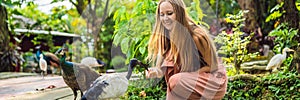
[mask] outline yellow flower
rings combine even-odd
[[[146,92],[145,91],[141,91],[139,94],[140,97],[146,97]]]
[[[280,24],[280,21],[276,21],[274,25],[274,29],[275,28]]]

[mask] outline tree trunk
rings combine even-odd
[[[248,32],[255,30],[255,26],[259,25],[257,23],[257,10],[256,8],[258,7],[256,7],[258,3],[257,2],[256,0],[237,0],[237,1],[240,6],[242,10],[248,10],[249,12],[245,14],[245,19],[246,17],[245,24],[245,31],[249,31]]]
[[[1,46],[0,51],[2,54],[3,52],[8,50],[9,48],[8,49],[9,41],[8,43],[9,39],[9,34],[10,34],[8,30],[7,17],[7,11],[5,7],[1,5],[0,6],[0,41],[1,39],[0,44],[0,48]]]
[[[11,49],[9,45],[10,37],[10,31],[8,30],[7,15],[7,11],[5,7],[0,4],[0,72],[9,71],[14,71],[13,61],[15,56],[14,55],[14,51],[12,50]]]
[[[106,0],[106,2],[104,6],[102,4],[103,1],[101,0],[95,0],[94,4],[92,1],[93,0],[86,0],[88,1],[81,0],[77,0],[77,4],[74,2],[71,3],[77,8],[77,12],[87,21],[88,30],[91,30],[92,36],[92,37],[94,40],[94,51],[93,56],[97,58],[99,57],[99,53],[98,50],[102,47],[98,45],[102,44],[101,43],[101,39],[99,36],[100,31],[103,24],[107,16],[109,0]],[[100,11],[97,10],[102,7],[103,7],[102,11],[103,13],[101,17],[97,16],[100,15],[96,13]],[[87,1],[87,5],[86,3]]]
[[[295,4],[296,0],[284,0],[284,4],[283,7],[286,12],[284,15],[284,22],[287,22],[290,27],[295,29],[299,29],[300,28],[299,25],[299,18],[298,11]]]
[[[300,27],[299,23],[300,19],[299,17],[300,17],[298,13],[299,13],[297,9],[295,4],[296,0],[284,0],[283,10],[284,9],[286,11],[284,15],[283,14],[283,18],[284,22],[288,23],[289,27],[295,29],[300,29]],[[299,44],[300,42],[300,38],[299,36],[294,38],[296,39],[294,40],[297,40]],[[298,34],[299,32],[300,30],[298,30]],[[294,47],[293,49],[295,49]]]
[[[256,5],[257,21],[258,25],[260,26],[262,30],[263,36],[267,36],[269,32],[273,29],[273,23],[270,22],[266,23],[265,20],[270,14],[269,9],[270,9],[276,5],[278,3],[271,0],[256,0],[257,6]]]
[[[102,47],[100,46],[101,42],[101,38],[99,36],[100,30],[98,24],[97,26],[93,26],[92,25],[93,29],[97,28],[95,29],[97,30],[93,30],[92,35],[93,33],[94,45],[94,51],[93,56],[97,58],[98,58],[99,55],[99,51],[98,50]]]

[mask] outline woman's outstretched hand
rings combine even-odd
[[[156,78],[162,76],[160,74],[160,70],[157,68],[148,68],[148,70],[145,70],[146,76],[146,78]]]

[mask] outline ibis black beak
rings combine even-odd
[[[130,60],[130,64],[132,68],[133,67],[137,65],[142,66],[140,67],[144,67],[148,72],[148,66],[150,65],[146,64],[145,64],[135,58],[134,58]]]
[[[145,64],[140,61],[138,61],[138,64],[142,67],[143,67],[148,71],[149,71],[148,66],[150,65],[146,64]]]

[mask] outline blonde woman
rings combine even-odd
[[[197,25],[188,17],[185,6],[184,2],[181,0],[160,0],[157,8],[156,17],[156,21],[153,33],[150,39],[148,49],[149,53],[148,57],[149,61],[153,62],[153,67],[147,72],[146,77],[151,78],[157,77],[161,77],[164,75],[168,86],[167,93],[167,100],[180,100],[191,99],[195,100],[204,99],[222,99],[225,95],[227,84],[227,78],[225,69],[218,60],[214,44],[210,39],[207,31],[203,28]]]

